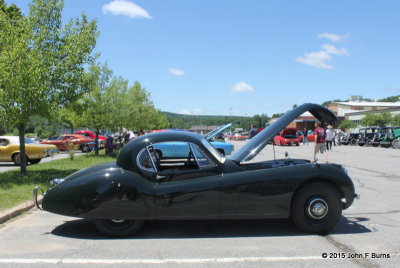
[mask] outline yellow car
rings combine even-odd
[[[0,162],[14,162],[15,165],[20,165],[21,162],[19,136],[0,136]],[[58,149],[53,145],[46,145],[40,144],[35,142],[29,138],[25,138],[25,146],[27,161],[32,164],[36,164],[40,162],[42,158],[54,155],[58,153]]]

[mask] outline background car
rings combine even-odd
[[[312,130],[308,130],[307,133],[307,137],[309,142],[314,142],[315,140],[315,135]],[[298,135],[298,138],[301,143],[303,141],[304,133],[301,132],[301,135]]]
[[[288,128],[282,131],[276,136],[273,139],[274,144],[279,145],[294,145],[299,146],[300,141],[296,134],[297,134],[297,130],[294,128]]]
[[[21,163],[20,147],[19,136],[0,136],[0,162],[14,162],[15,165],[20,165]],[[39,144],[29,138],[25,138],[25,146],[27,161],[32,164],[36,164],[40,162],[42,158],[52,156],[58,153],[56,146],[50,145],[45,145]]]
[[[230,155],[234,149],[234,145],[230,143],[220,140],[214,140],[214,137],[218,136],[223,131],[232,125],[231,123],[218,127],[205,135],[206,139],[210,141],[211,144],[223,155]],[[157,148],[157,153],[164,157],[168,158],[181,157],[182,155],[187,156],[189,152],[189,148],[186,146],[181,144],[167,143]],[[153,130],[152,133],[164,132],[168,131],[183,132],[188,132],[187,130],[177,129],[162,129],[160,130]],[[164,152],[161,149],[163,146]]]
[[[369,127],[365,128],[360,128],[359,131],[359,135],[358,135],[356,143],[361,146],[369,146],[373,145],[371,143],[374,136],[378,127]]]
[[[59,136],[59,138],[54,140],[44,140],[40,141],[40,144],[50,144],[54,145],[61,151],[65,151],[69,150],[69,144],[73,143],[71,144],[77,145],[78,149],[82,151],[83,152],[85,152],[93,150],[94,146],[94,139],[91,139],[81,135],[75,134],[69,134],[65,135]]]

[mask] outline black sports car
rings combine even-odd
[[[202,135],[186,132],[162,132],[140,136],[122,148],[115,163],[104,164],[79,171],[63,179],[53,180],[54,186],[45,193],[42,204],[43,210],[64,215],[92,219],[99,232],[112,236],[125,236],[133,234],[140,228],[145,220],[162,219],[244,219],[267,218],[290,218],[301,231],[313,233],[326,233],[334,227],[341,216],[342,210],[347,208],[352,204],[355,197],[354,186],[345,169],[338,164],[315,164],[303,159],[276,159],[269,161],[249,163],[267,144],[280,131],[297,117],[307,110],[325,124],[333,124],[336,119],[332,112],[319,105],[313,104],[304,104],[295,108],[267,127],[228,158],[220,154]],[[164,159],[157,151],[157,146],[166,142],[183,143],[190,147],[189,153],[175,159]],[[38,188],[35,188],[34,196],[36,200]]]

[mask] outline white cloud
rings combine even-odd
[[[348,56],[350,55],[347,50],[343,48],[339,49],[332,45],[328,44],[324,44],[321,51],[312,52],[310,53],[306,53],[303,57],[299,57],[295,60],[301,63],[307,64],[317,68],[328,69],[333,69],[334,67],[328,62],[332,60],[331,54],[332,55],[337,55],[341,56],[344,55]]]
[[[326,62],[331,60],[331,56],[325,51],[320,51],[316,52],[306,53],[303,57],[299,57],[295,60],[301,63],[307,64],[317,68],[330,69],[334,67]]]
[[[102,8],[102,12],[105,14],[110,13],[113,15],[122,15],[127,16],[134,19],[137,18],[143,18],[150,19],[152,18],[146,10],[132,2],[125,0],[116,0],[104,5]]]
[[[318,38],[325,38],[331,40],[333,42],[342,42],[346,41],[349,35],[341,35],[329,33],[322,33],[317,35]]]
[[[179,112],[180,114],[189,115],[197,115],[202,113],[202,110],[197,108],[195,108],[191,110],[182,110]]]
[[[250,93],[255,90],[254,89],[252,86],[244,82],[239,82],[235,84],[232,87],[230,92],[233,93]]]
[[[323,45],[322,46],[323,50],[330,54],[340,55],[344,55],[348,56],[350,55],[346,49],[344,48],[338,49],[334,46],[329,44],[325,44]]]
[[[169,71],[171,74],[179,76],[182,76],[186,73],[182,70],[174,68],[170,68]]]

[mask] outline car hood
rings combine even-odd
[[[228,123],[228,124],[220,126],[208,133],[205,137],[208,141],[209,140],[211,139],[219,133],[231,126],[232,126],[233,123]]]
[[[248,161],[254,158],[268,143],[278,133],[299,116],[305,112],[309,112],[320,121],[324,124],[329,124],[334,125],[337,120],[336,116],[332,112],[326,108],[318,104],[306,103],[286,112],[281,118],[274,122],[259,133],[233,154],[229,159],[236,162]]]
[[[296,135],[297,131],[297,130],[293,128],[289,128],[284,130],[280,133],[283,135]]]

